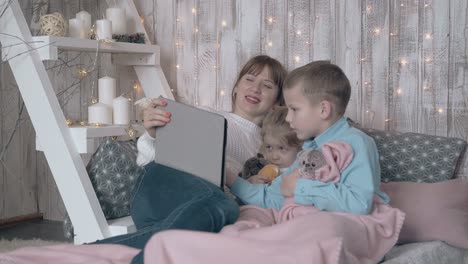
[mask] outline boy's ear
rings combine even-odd
[[[333,107],[333,106],[330,101],[324,100],[320,102],[320,117],[325,120],[326,119],[327,119],[332,115]]]

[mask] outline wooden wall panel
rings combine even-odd
[[[446,127],[448,136],[462,138],[468,141],[468,67],[467,63],[468,45],[468,35],[462,34],[468,26],[468,5],[467,1],[461,0],[452,0],[450,3],[450,36],[448,74],[448,102],[447,123]],[[462,161],[460,175],[468,176],[468,155],[465,155],[465,159]]]
[[[362,107],[361,70],[361,62],[360,60],[362,56],[361,51],[361,22],[362,3],[358,0],[353,0],[349,1],[336,1],[336,32],[335,57],[336,61],[334,63],[341,67],[349,79],[352,89],[351,97],[346,114],[350,118],[358,122],[362,121],[361,112]]]

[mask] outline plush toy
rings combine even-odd
[[[272,164],[268,164],[262,168],[258,173],[258,175],[260,175],[267,179],[270,183],[277,177],[280,175],[280,170],[278,166],[279,165]]]
[[[239,173],[239,177],[246,179],[250,178],[250,177],[258,174],[260,170],[268,164],[268,161],[264,158],[262,154],[257,154],[257,156],[249,159],[245,162],[243,168],[242,172]]]
[[[301,177],[305,178],[314,179],[315,177],[315,172],[320,168],[328,164],[327,163],[325,157],[321,151],[317,150],[313,149],[315,150],[303,150],[298,154],[299,160],[298,169],[301,176]]]

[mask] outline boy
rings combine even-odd
[[[296,69],[288,75],[283,86],[283,90],[288,112],[286,119],[300,140],[304,140],[303,149],[320,149],[323,144],[332,141],[340,141],[349,144],[352,148],[354,155],[352,162],[342,172],[338,183],[330,182],[326,183],[310,179],[300,178],[297,172],[298,163],[297,159],[291,167],[273,181],[271,185],[251,184],[246,180],[238,178],[228,180],[228,185],[231,185],[231,192],[240,198],[244,203],[279,210],[283,205],[285,198],[294,198],[295,203],[301,205],[312,205],[321,210],[361,214],[368,214],[372,208],[374,194],[378,196],[388,203],[389,197],[379,189],[380,183],[380,169],[377,149],[373,140],[358,129],[350,127],[343,116],[350,98],[351,89],[348,78],[339,67],[328,62],[322,61],[316,61]]]

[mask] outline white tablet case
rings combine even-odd
[[[165,125],[156,129],[156,139],[155,143],[156,155],[155,161],[160,164],[189,173],[207,180],[220,187],[224,185],[224,156],[226,141],[226,132],[227,122],[223,116],[162,97],[169,104],[161,109],[171,112],[171,121]]]

